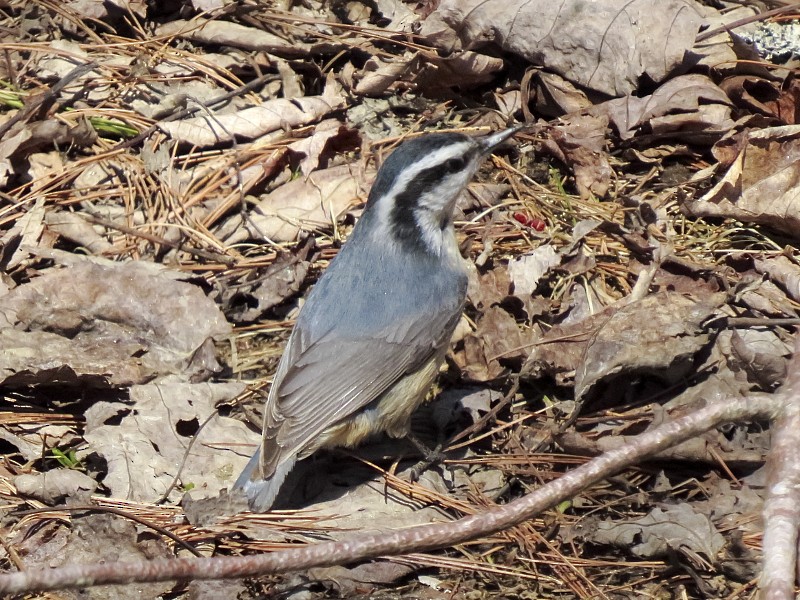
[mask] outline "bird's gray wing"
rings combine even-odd
[[[268,478],[280,464],[303,452],[326,428],[363,408],[389,388],[405,374],[414,372],[432,358],[449,339],[460,313],[438,315],[424,314],[404,319],[402,325],[376,332],[368,336],[346,337],[335,329],[313,341],[309,341],[301,325],[295,328],[283,356],[265,407],[262,458],[263,475]]]

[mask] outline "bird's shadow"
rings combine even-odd
[[[318,452],[305,460],[299,461],[284,483],[272,508],[279,509],[306,508],[313,504],[338,500],[364,485],[373,485],[379,480],[383,486],[381,475],[372,465],[408,477],[408,470],[425,458],[408,439],[393,439],[383,435],[353,450],[336,449]],[[472,423],[477,417],[476,412],[465,399],[488,391],[465,388],[447,390],[417,411],[412,420],[412,434],[430,448],[434,448]],[[446,459],[457,459],[464,454],[464,449],[444,454]],[[440,463],[435,463],[429,468],[441,471],[445,467]],[[445,482],[451,478],[443,473]]]

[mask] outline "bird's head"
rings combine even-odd
[[[427,134],[405,142],[392,152],[381,167],[369,195],[365,216],[370,213],[370,232],[378,239],[391,239],[408,251],[441,255],[447,232],[452,232],[453,212],[457,198],[467,185],[483,160],[499,145],[521,129],[517,126],[482,138],[476,138],[457,133]]]

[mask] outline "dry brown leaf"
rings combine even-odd
[[[218,10],[224,8],[225,4],[225,0],[191,0],[191,4],[194,9],[199,12],[207,11],[211,11]]]
[[[194,580],[189,583],[186,590],[187,600],[202,600],[206,599],[223,600],[240,600],[247,598],[249,582],[245,579],[229,580]]]
[[[800,239],[800,125],[787,126],[746,131],[734,136],[740,149],[733,163],[720,181],[700,199],[689,201],[686,208],[697,217],[728,217],[748,223],[767,225],[796,239]]]
[[[472,306],[482,313],[486,312],[491,306],[501,303],[511,293],[511,282],[507,268],[501,265],[482,274],[469,262],[469,275],[467,297]]]
[[[45,223],[47,228],[55,232],[64,238],[84,248],[94,255],[99,255],[112,248],[112,244],[97,232],[88,221],[77,213],[58,210],[49,210],[45,215]]]
[[[219,402],[232,400],[246,388],[242,383],[209,384],[169,383],[133,386],[130,391],[130,404],[99,402],[87,409],[85,438],[90,447],[83,454],[96,453],[106,460],[108,471],[103,483],[115,497],[141,502],[153,502],[159,499],[178,475],[178,484],[171,497],[178,500],[182,494],[182,487],[191,484],[198,495],[214,496],[230,486],[244,467],[261,436],[238,420],[218,415],[216,406]],[[199,437],[188,449],[194,436]],[[210,421],[201,428],[210,416]]]
[[[787,296],[787,293],[782,290],[770,280],[759,281],[757,285],[745,291],[739,295],[739,299],[747,306],[757,314],[778,318],[795,317],[799,314]],[[800,280],[796,284],[800,284]]]
[[[196,286],[154,274],[152,268],[135,262],[98,264],[83,262],[70,267],[48,269],[31,282],[20,286],[0,298],[0,344],[4,348],[0,370],[9,385],[26,385],[54,380],[73,384],[81,378],[99,386],[104,380],[118,386],[147,381],[161,375],[172,374],[185,379],[206,377],[219,368],[213,356],[203,350],[214,339],[229,335],[230,328],[216,305]]]
[[[737,61],[738,57],[733,45],[729,30],[724,30],[710,38],[696,42],[692,50],[698,59],[698,65],[714,70],[738,68]],[[759,12],[755,6],[744,6],[728,5],[721,11],[698,1],[696,8],[702,14],[706,31],[717,30],[740,20],[751,18]],[[750,25],[735,29],[741,33],[749,30]]]
[[[701,323],[716,310],[717,306],[725,301],[725,293],[705,297],[700,301],[684,295],[670,292],[659,292],[621,307],[616,305],[610,316],[594,334],[585,351],[575,375],[575,398],[580,401],[596,386],[622,375],[630,377],[636,374],[650,374],[666,381],[677,381],[689,372],[695,354],[709,343],[709,334],[701,329]]]
[[[347,210],[365,198],[375,173],[372,168],[364,172],[359,164],[345,164],[311,173],[307,178],[298,178],[265,195],[251,211],[246,222],[242,225],[240,216],[232,217],[222,225],[217,235],[229,244],[237,243],[249,239],[267,239],[277,242],[295,241],[300,231],[315,231],[321,228],[330,229]]]
[[[508,265],[508,273],[513,289],[512,294],[521,298],[526,299],[534,293],[542,277],[551,269],[561,263],[561,257],[551,244],[543,244],[531,252],[514,258]]]
[[[233,114],[205,115],[172,122],[160,123],[159,127],[177,141],[200,147],[206,147],[241,140],[253,140],[269,133],[303,125],[319,120],[331,112],[344,107],[346,102],[340,88],[330,76],[322,95],[291,99],[281,98],[268,101],[261,105],[243,109]]]
[[[555,3],[545,0],[519,0],[504,2],[486,2],[482,0],[442,0],[437,10],[422,24],[421,35],[446,50],[467,49],[492,41],[504,50],[518,55],[534,64],[543,66],[580,85],[614,97],[626,95],[637,89],[643,77],[659,83],[684,61],[687,50],[691,49],[702,20],[693,2],[685,0],[662,0],[655,11],[650,3],[631,3],[626,0],[605,0],[593,2],[589,5],[580,0],[567,0]],[[452,28],[448,33],[443,23]]]
[[[530,354],[521,371],[522,376],[537,379],[546,376],[552,377],[558,385],[571,385],[576,370],[582,362],[584,354],[593,334],[609,317],[614,308],[608,307],[602,311],[567,324],[556,325],[548,329],[546,333],[540,334],[530,348]]]
[[[595,523],[595,527],[584,527],[590,534],[581,536],[584,540],[599,544],[609,544],[640,558],[653,559],[664,557],[673,552],[681,554],[700,555],[709,561],[714,562],[725,544],[725,540],[708,517],[697,513],[688,502],[654,509],[643,517],[637,519],[600,521]]]
[[[379,97],[390,91],[395,91],[413,86],[420,92],[439,93],[444,89],[456,86],[462,90],[489,82],[496,73],[505,67],[502,59],[470,51],[461,51],[446,57],[423,56],[418,53],[407,53],[401,57],[395,57],[391,60],[382,60],[375,57],[370,58],[360,72],[353,74],[357,81],[354,92],[360,95]]]
[[[422,63],[422,68],[418,76],[413,79],[419,91],[431,93],[441,93],[443,89],[457,87],[462,91],[487,83],[500,71],[505,67],[504,61],[500,58],[467,50],[454,53],[448,56],[427,58]]]
[[[766,454],[766,449],[743,448],[740,444],[731,444],[722,433],[715,430],[662,451],[652,458],[657,461],[678,461],[716,466],[722,461],[731,466],[746,466],[757,468],[762,465]],[[566,453],[588,456],[596,456],[609,451],[622,449],[634,442],[637,436],[621,434],[628,428],[635,430],[637,426],[623,420],[618,427],[611,428],[598,438],[591,434],[585,435],[573,430],[557,436],[557,443]],[[647,429],[651,429],[661,423],[657,417]],[[657,406],[654,411],[660,412]]]
[[[114,22],[122,20],[126,14],[133,14],[140,19],[145,19],[147,11],[147,3],[143,0],[69,0],[64,7],[86,19],[94,19],[100,21],[107,21]]]
[[[56,148],[60,150],[66,147],[73,147],[81,148],[89,146],[97,140],[97,135],[94,129],[87,121],[82,119],[76,125],[72,126],[61,121],[53,120],[39,121],[12,128],[3,138],[0,142],[0,186],[5,186],[10,176],[18,170],[20,163],[24,163],[30,155],[39,150]]]
[[[547,128],[548,136],[542,143],[543,148],[574,170],[576,187],[582,198],[586,199],[594,195],[602,198],[610,188],[613,171],[609,163],[606,148],[606,135],[608,120],[605,116],[579,115],[567,116],[556,125]]]
[[[478,321],[475,333],[464,338],[464,357],[462,371],[465,378],[474,381],[490,381],[508,372],[508,368],[504,366],[508,361],[521,360],[528,354],[526,346],[530,336],[523,333],[512,316],[500,307],[492,305]]]
[[[800,123],[800,81],[791,77],[782,83],[752,75],[740,75],[725,79],[720,83],[720,87],[738,107],[759,114],[770,117],[776,120],[775,125],[790,125]]]
[[[161,537],[140,536],[135,523],[120,516],[104,513],[73,515],[69,527],[60,522],[55,526],[61,530],[55,531],[46,528],[36,527],[21,536],[22,549],[18,546],[26,567],[50,568],[70,565],[74,566],[107,562],[144,562],[155,559],[166,560],[175,556]],[[61,591],[58,596],[66,600],[131,600],[145,598],[159,598],[168,593],[175,585],[171,582],[156,583],[134,583],[126,585],[89,587],[76,592]]]
[[[338,147],[347,146],[357,147],[359,138],[357,132],[351,129],[337,119],[326,119],[318,124],[311,135],[287,146],[291,152],[302,154],[305,158],[300,161],[299,167],[302,174],[307,177],[318,168],[322,155],[331,144],[336,143]]]
[[[785,380],[788,361],[791,354],[791,345],[779,338],[774,331],[763,329],[745,329],[731,331],[729,367],[734,371],[743,370],[746,374],[747,380],[762,390],[767,391],[773,390]]]
[[[137,113],[154,120],[159,120],[181,110],[199,105],[205,105],[224,94],[225,90],[212,81],[188,79],[180,77],[181,74],[170,75],[175,78],[158,84],[155,90],[147,89],[147,93],[141,93],[138,97],[131,99],[131,106]],[[214,116],[225,114],[235,114],[240,111],[252,107],[253,102],[248,98],[237,96],[222,105],[215,105],[207,111],[203,111],[206,119],[213,119],[212,112]]]
[[[197,18],[189,21],[174,20],[156,27],[155,36],[173,36],[206,44],[272,52],[287,57],[299,57],[306,56],[310,50],[308,46],[295,39],[288,40],[257,28],[221,20],[209,20],[201,18]]]
[[[342,566],[309,569],[307,573],[311,580],[324,581],[332,583],[337,593],[342,597],[350,597],[376,591],[378,587],[394,583],[401,579],[406,577],[415,571],[416,567],[387,560],[378,560],[350,568]]]
[[[0,329],[0,381],[3,385],[16,389],[29,386],[50,385],[96,387],[123,386],[152,379],[152,373],[144,369],[135,356],[145,348],[132,340],[127,343],[117,343],[110,347],[103,343],[82,344],[48,331],[20,331],[10,328]]]
[[[355,24],[370,28],[376,23],[380,23],[381,29],[390,31],[411,33],[420,17],[402,0],[376,0],[367,2],[350,2],[345,5],[350,11],[346,17]]]
[[[800,302],[800,265],[785,256],[777,256],[773,258],[754,259],[754,268],[759,273],[767,274],[771,280],[780,285],[787,293],[790,298],[796,302]]]
[[[499,204],[500,200],[507,194],[511,188],[508,184],[485,183],[480,183],[476,182],[469,185],[465,192],[460,195],[456,202],[456,209],[454,213],[454,217],[455,221],[466,220],[465,213],[476,209],[481,210]]]
[[[733,126],[729,97],[709,78],[700,74],[690,74],[677,77],[666,82],[651,95],[641,97],[630,95],[599,104],[588,110],[590,114],[607,117],[614,126],[622,139],[630,139],[639,133],[670,134],[674,137],[686,137],[689,142],[714,141]]]
[[[279,256],[269,268],[252,273],[253,279],[232,285],[225,285],[219,291],[220,301],[228,318],[235,322],[253,322],[271,308],[283,302],[298,292],[305,280],[310,264],[308,258],[314,243],[305,243],[295,254]]]
[[[533,80],[533,91],[534,103],[537,113],[552,117],[557,117],[567,114],[579,112],[592,106],[591,102],[583,91],[574,86],[571,82],[556,74],[543,71],[538,71]]]
[[[374,57],[368,59],[361,71],[356,76],[357,83],[354,89],[355,94],[370,96],[380,96],[390,89],[410,71],[417,60],[417,54],[407,53],[403,56],[384,60]]]
[[[0,244],[2,260],[0,261],[6,270],[10,270],[18,266],[30,256],[28,248],[37,246],[44,229],[45,201],[42,197],[35,201],[33,205],[23,216],[16,220],[12,228],[5,233],[0,240]]]
[[[63,502],[66,497],[75,500],[87,500],[89,496],[97,488],[97,482],[87,475],[77,470],[65,468],[56,468],[43,473],[34,473],[20,475],[14,478],[14,485],[19,493],[36,499],[50,505]]]

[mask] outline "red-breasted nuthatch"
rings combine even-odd
[[[517,126],[480,139],[456,133],[430,134],[405,142],[390,155],[380,169],[362,215],[344,246],[314,287],[301,310],[278,367],[265,405],[262,443],[234,485],[246,493],[253,511],[266,511],[271,507],[283,482],[297,461],[324,447],[354,447],[373,434],[384,432],[395,438],[408,434],[411,413],[422,403],[439,370],[465,302],[467,276],[453,228],[453,212],[457,198],[470,181],[481,162],[492,150],[519,130]]]

